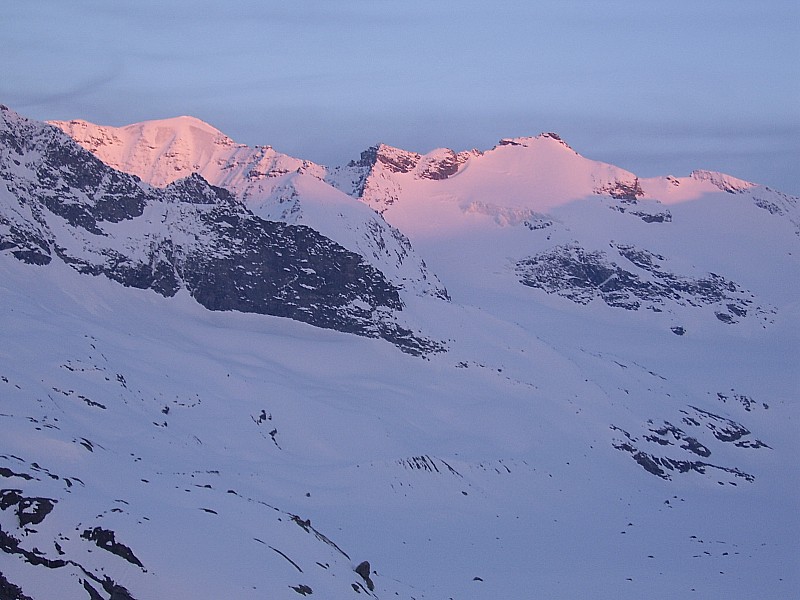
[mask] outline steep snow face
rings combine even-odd
[[[252,148],[235,142],[210,125],[194,117],[182,116],[174,118],[143,122],[117,128],[97,125],[81,120],[50,122],[61,129],[111,167],[137,176],[154,186],[161,187],[194,173],[199,173],[210,183],[243,192],[254,182],[264,177],[275,177],[301,169],[320,172],[320,166],[279,153],[268,146]]]
[[[160,187],[197,172],[211,184],[225,188],[234,194],[262,218],[309,226],[350,250],[360,254],[405,293],[447,298],[447,291],[416,254],[405,236],[362,203],[323,183],[325,167],[279,153],[268,146],[249,147],[235,142],[206,123],[190,117],[145,122],[118,128],[96,125],[83,121],[53,122],[109,166],[138,176],[152,185]]]
[[[130,287],[150,289],[169,297],[186,288],[199,303],[213,310],[233,310],[289,317],[319,326],[392,340],[407,351],[426,354],[427,341],[418,346],[417,337],[397,322],[397,314],[404,307],[397,288],[361,257],[307,227],[265,220],[249,210],[226,190],[212,186],[196,174],[172,183],[163,189],[152,188],[134,177],[111,169],[55,127],[27,120],[3,107],[0,125],[0,172],[6,188],[0,190],[0,249],[25,262],[44,266],[56,257],[83,274],[103,275]]]

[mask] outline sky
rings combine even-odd
[[[693,169],[717,170],[800,196],[800,3],[795,0],[726,0],[657,2],[649,0],[561,1],[385,0],[175,0],[165,1],[30,0],[6,3],[0,14],[3,57],[0,69],[0,102],[35,119],[81,119],[112,126],[187,114],[203,119],[242,144],[271,145],[278,151],[329,165],[344,164],[378,141],[422,153],[438,147],[489,149],[500,139],[555,131],[582,155],[618,165],[641,176],[686,175]]]

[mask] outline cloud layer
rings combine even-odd
[[[0,23],[6,53],[0,100],[35,118],[81,118],[112,125],[190,113],[248,144],[271,144],[280,150],[326,163],[343,163],[377,140],[423,152],[437,146],[490,148],[500,137],[556,130],[583,154],[622,165],[642,175],[712,167],[800,195],[800,180],[791,166],[800,162],[800,38],[797,2],[770,0],[767,6],[681,0],[668,6],[617,1],[602,3],[456,2],[308,1],[293,3],[243,1],[102,3],[86,0],[69,3],[45,1],[14,4]]]

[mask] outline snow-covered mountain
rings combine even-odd
[[[345,167],[264,176],[295,181],[299,210],[322,215],[327,201],[376,212],[410,243],[409,265],[427,263],[430,290],[447,288],[451,301],[397,283],[397,273],[319,230],[268,220],[242,188],[215,189],[199,177],[216,135],[195,144],[173,183],[140,172],[154,187],[98,163],[54,129],[4,111],[0,236],[0,356],[0,597],[23,598],[395,598],[788,598],[800,587],[796,475],[800,329],[800,221],[796,199],[716,172],[650,179],[580,156],[553,134],[504,141],[491,151],[413,153],[378,145]],[[271,298],[276,279],[301,298],[287,313],[209,306],[196,291],[240,269],[247,276],[232,297]],[[344,263],[353,268],[345,289],[290,287],[310,269],[321,278]],[[321,328],[309,314],[334,316],[352,325]]]
[[[618,167],[584,158],[552,132],[533,138],[504,139],[492,150],[456,153],[438,149],[424,156],[381,145],[364,152],[359,161],[331,171],[329,182],[372,206],[405,233],[457,297],[493,311],[497,308],[494,295],[487,305],[473,291],[513,288],[513,281],[584,304],[597,300],[614,307],[663,313],[664,320],[677,322],[692,315],[707,314],[729,324],[747,320],[770,323],[775,312],[770,299],[778,264],[792,270],[796,264],[785,249],[794,246],[800,233],[800,209],[796,198],[719,173],[696,171],[689,176],[642,179]],[[766,253],[776,269],[764,271],[753,252]],[[763,296],[743,284],[738,279],[767,287]]]
[[[397,324],[396,314],[404,307],[397,288],[358,254],[352,253],[308,227],[275,222],[257,216],[224,189],[212,187],[201,177],[193,173],[161,189],[148,187],[137,178],[111,169],[53,126],[29,121],[4,107],[0,111],[4,147],[0,160],[0,172],[6,185],[0,221],[3,248],[22,261],[43,266],[56,257],[82,273],[101,274],[130,287],[150,289],[168,297],[185,288],[202,305],[213,310],[233,310],[283,316],[329,328],[393,340],[409,352],[422,353],[436,349],[437,344],[422,340]]]
[[[163,187],[194,173],[199,174],[211,184],[229,190],[255,214],[265,219],[309,226],[348,249],[361,255],[399,288],[410,294],[431,295],[446,299],[448,293],[414,252],[405,236],[362,203],[357,202],[322,181],[326,172],[324,167],[277,152],[269,146],[249,147],[235,142],[211,126],[197,119],[185,117],[145,122],[118,128],[98,125],[78,120],[53,123],[111,167],[137,176],[155,187]]]

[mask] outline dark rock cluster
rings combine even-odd
[[[683,425],[690,428],[695,428],[696,433],[691,435],[681,428],[667,421],[660,426],[655,426],[651,421],[646,433],[640,437],[636,436],[621,428],[612,425],[611,429],[622,435],[613,441],[614,448],[628,453],[646,471],[663,479],[670,480],[673,473],[684,473],[693,472],[701,474],[726,473],[749,482],[754,481],[754,476],[736,467],[723,466],[703,460],[696,460],[691,454],[707,460],[712,454],[711,445],[721,443],[745,449],[771,448],[759,439],[750,439],[751,433],[745,426],[733,420],[693,406],[680,411]],[[655,449],[659,446],[665,450],[675,446],[682,451],[682,456],[676,456],[673,451],[671,456],[665,455]],[[704,443],[698,440],[699,436],[710,433],[713,439]]]
[[[600,300],[610,306],[632,310],[643,308],[657,312],[661,312],[668,303],[696,307],[712,305],[716,307],[716,318],[727,323],[735,323],[746,317],[751,311],[760,312],[762,308],[753,306],[752,296],[736,283],[714,273],[697,278],[678,275],[663,268],[665,257],[631,245],[617,244],[613,246],[620,257],[640,272],[621,267],[603,251],[589,251],[573,243],[555,247],[536,255],[519,261],[516,265],[516,272],[522,284],[565,297],[579,304],[587,304],[594,300]]]

